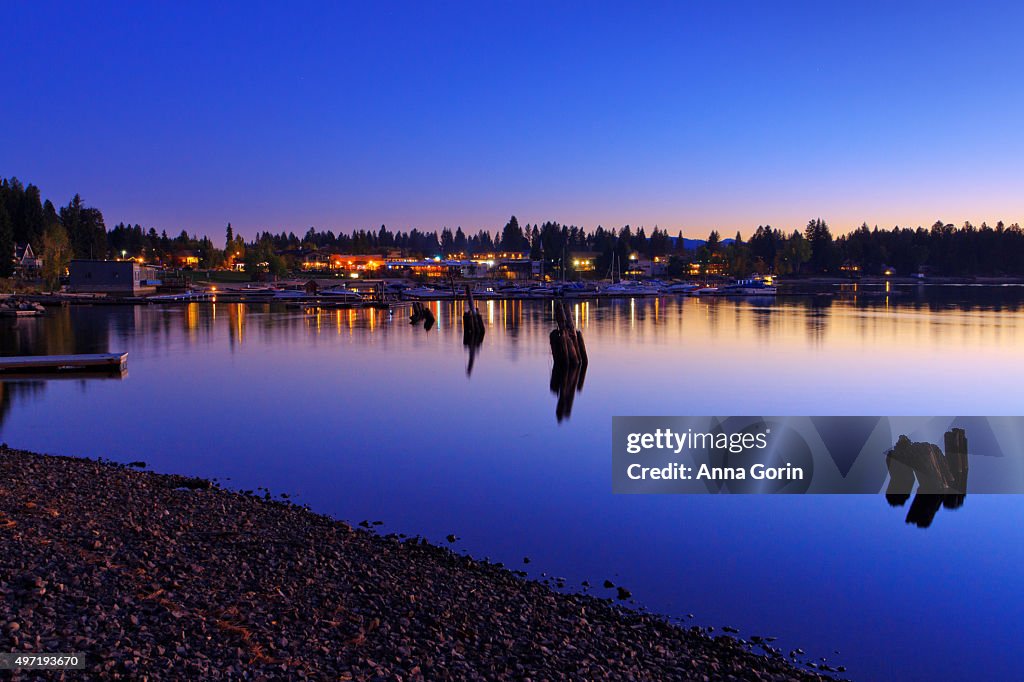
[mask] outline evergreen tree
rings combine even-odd
[[[10,277],[14,271],[15,243],[13,226],[6,207],[0,204],[0,277]]]
[[[443,256],[447,257],[451,254],[455,253],[454,242],[454,236],[451,230],[447,227],[444,227],[441,233],[440,244],[440,248]]]
[[[821,273],[836,269],[836,256],[833,246],[833,238],[829,227],[825,221],[819,217],[808,222],[804,236],[810,247],[811,253],[809,264],[813,271]]]
[[[513,215],[503,229],[500,238],[500,249],[507,251],[524,251],[528,249],[529,245],[515,215]]]

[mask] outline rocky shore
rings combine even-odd
[[[85,653],[89,675],[115,679],[534,680],[620,679],[631,680],[818,680],[831,678],[794,667],[768,645],[683,627],[590,596],[561,594],[494,564],[477,561],[423,541],[375,534],[313,513],[297,505],[224,490],[204,480],[155,474],[93,460],[46,456],[1,447],[0,452],[0,651]],[[83,679],[82,671],[70,671],[66,679]]]

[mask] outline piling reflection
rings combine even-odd
[[[550,391],[557,395],[557,399],[555,412],[556,420],[560,423],[571,416],[575,395],[583,390],[587,369],[587,365],[577,365],[571,366],[556,364],[552,366],[550,382]]]
[[[968,472],[968,448],[966,435],[963,429],[956,428],[944,433],[945,454],[937,445],[930,443],[912,442],[903,434],[892,449],[886,453],[886,463],[891,477],[885,496],[891,506],[903,506],[910,497],[916,480],[918,488],[907,514],[906,522],[922,528],[929,527],[940,507],[956,509],[963,505],[966,497]]]
[[[483,341],[486,334],[486,327],[483,320],[483,316],[477,308],[472,293],[471,288],[467,285],[465,289],[466,298],[462,317],[463,323],[463,345],[469,349],[469,357],[466,371],[467,377],[471,375],[476,354]]]

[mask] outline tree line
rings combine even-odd
[[[600,275],[615,263],[624,264],[633,256],[666,259],[669,275],[684,275],[693,263],[718,266],[716,270],[741,277],[756,272],[784,275],[831,275],[847,272],[909,274],[927,270],[934,274],[960,276],[983,275],[1024,275],[1024,234],[1018,224],[974,225],[968,222],[958,227],[940,220],[929,227],[870,228],[866,223],[848,233],[835,236],[825,221],[815,217],[802,229],[787,231],[761,224],[745,241],[740,233],[726,240],[715,229],[693,249],[680,231],[675,237],[656,226],[648,233],[644,227],[596,228],[592,231],[552,221],[521,225],[515,215],[497,232],[482,229],[472,232],[445,227],[439,231],[367,229],[336,233],[311,227],[301,237],[292,232],[261,232],[248,242],[227,225],[221,247],[207,236],[190,235],[185,229],[173,237],[152,227],[121,223],[108,230],[101,210],[87,205],[78,194],[58,210],[49,199],[43,200],[39,188],[13,177],[0,179],[0,253],[13,254],[15,245],[29,243],[43,260],[45,277],[54,282],[72,258],[131,257],[154,263],[173,264],[183,251],[196,257],[200,268],[229,267],[243,262],[249,272],[264,268],[279,274],[297,266],[304,253],[317,249],[352,254],[400,253],[409,257],[470,256],[498,252],[529,252],[530,259],[544,261],[548,273],[572,268],[572,253],[591,252]],[[10,258],[0,258],[0,277],[10,276],[14,265]]]

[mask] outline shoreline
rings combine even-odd
[[[189,290],[175,294],[153,295],[113,293],[51,292],[27,290],[20,292],[0,293],[0,303],[12,298],[33,305],[63,306],[68,305],[141,305],[221,302],[255,304],[281,304],[295,307],[310,306],[339,308],[380,307],[410,305],[417,301],[465,301],[463,294],[450,292],[445,286],[438,290],[438,296],[399,296],[386,302],[367,299],[361,302],[345,302],[314,294],[284,298],[276,298],[235,289]],[[995,275],[963,276],[931,275],[924,279],[902,275],[868,275],[856,276],[809,275],[776,277],[778,296],[791,297],[849,294],[843,287],[887,288],[972,287],[1024,287],[1024,277]],[[694,296],[694,292],[680,293],[614,293],[587,290],[565,296],[570,300],[610,300],[627,298],[684,297]],[[559,293],[533,294],[476,291],[473,298],[483,301],[549,300],[563,298]],[[458,286],[475,285],[498,280],[473,279],[460,282]],[[302,284],[303,278],[282,280],[291,285]],[[602,280],[587,280],[588,284],[609,284]],[[338,278],[332,278],[343,285],[348,281]],[[714,286],[714,281],[705,281],[706,286]],[[539,284],[530,280],[527,284]]]
[[[144,471],[111,462],[37,454],[0,446],[0,594],[0,651],[85,653],[89,670],[117,679],[213,678],[240,675],[320,679],[538,679],[825,680],[834,678],[794,665],[764,640],[747,641],[683,626],[588,595],[557,592],[499,565],[476,560],[420,539],[405,539],[357,528],[293,504],[227,490],[203,479]]]

